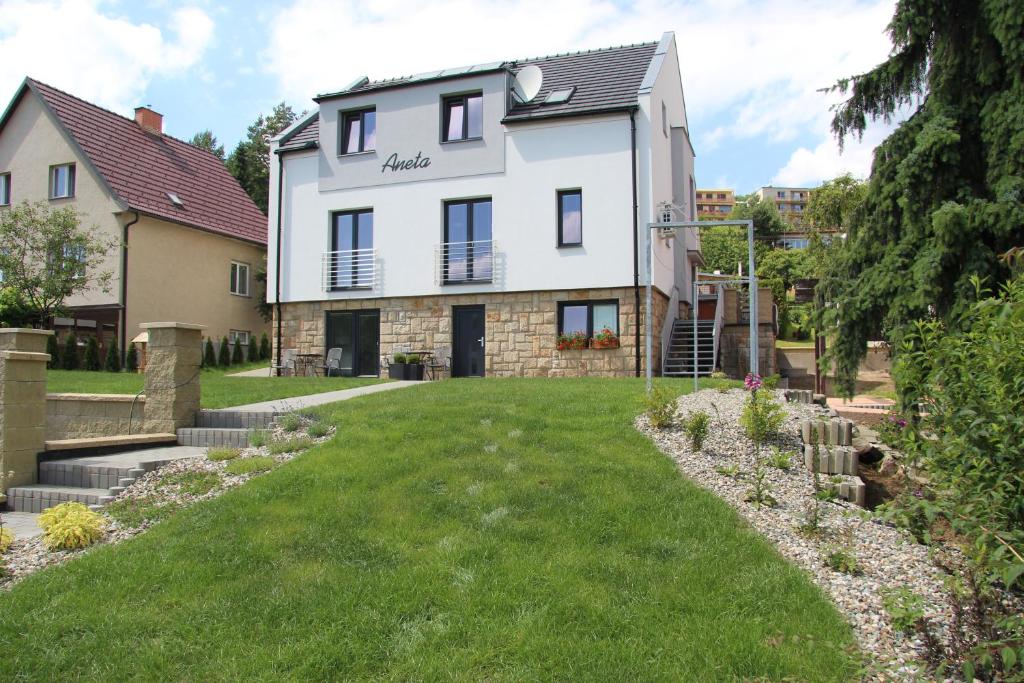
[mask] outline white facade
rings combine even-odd
[[[499,70],[467,77],[435,81],[321,99],[317,148],[280,154],[284,175],[281,194],[281,303],[347,299],[617,287],[633,286],[633,143],[630,113],[624,112],[502,124],[508,101],[509,72]],[[676,220],[694,218],[693,151],[690,145],[674,38],[668,33],[659,45],[637,97],[636,126],[637,220],[640,246],[646,244],[648,228],[663,201],[676,205]],[[464,198],[492,199],[493,276],[490,282],[442,284],[437,255],[444,239],[444,202]],[[332,213],[359,209],[373,209],[373,280],[370,288],[330,291],[320,267],[330,249]],[[470,91],[483,93],[483,139],[449,143],[440,142],[441,102],[445,95]],[[699,248],[692,235],[686,235],[653,241],[654,285],[670,298],[675,288],[688,292],[687,251]],[[339,155],[339,113],[369,106],[376,110],[376,150],[358,155]],[[558,247],[556,192],[566,189],[582,189],[583,246]],[[272,155],[268,267],[268,299],[274,302],[278,199],[278,154]],[[396,170],[387,162],[420,159],[418,167]],[[645,258],[640,252],[640,278],[644,285]]]

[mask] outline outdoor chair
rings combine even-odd
[[[341,364],[342,354],[342,347],[335,347],[328,350],[328,352],[324,366],[324,374],[329,377],[336,371],[340,374],[342,370]]]
[[[296,357],[297,351],[294,349],[284,349],[282,351],[280,365],[272,364],[271,367],[271,374],[275,370],[280,370],[280,375],[286,375],[290,373],[293,377],[296,373]]]
[[[431,379],[443,378],[445,373],[450,372],[451,352],[451,347],[446,346],[436,348],[434,353],[428,361],[426,367]]]

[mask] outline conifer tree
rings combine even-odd
[[[107,372],[120,372],[121,368],[121,363],[119,350],[117,344],[116,339],[112,339],[107,349],[104,367]]]
[[[100,357],[98,344],[94,336],[89,336],[87,339],[82,363],[85,370],[90,371],[99,371],[101,367]]]
[[[52,369],[61,367],[61,358],[60,347],[56,335],[52,334],[47,339],[47,352],[50,356],[47,366],[48,368]]]
[[[77,338],[73,332],[69,332],[65,338],[63,351],[61,355],[61,367],[66,370],[75,370],[79,369]]]
[[[228,367],[231,363],[231,356],[229,347],[229,343],[226,337],[222,337],[218,355],[218,364],[222,367]]]
[[[244,360],[242,351],[240,343],[237,336],[232,346],[231,364],[236,365],[242,364]]]
[[[126,358],[126,368],[128,372],[135,373],[138,371],[138,351],[134,342],[130,342]]]
[[[204,345],[203,365],[207,368],[213,368],[217,366],[217,360],[212,339],[207,338]]]

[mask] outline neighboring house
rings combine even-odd
[[[110,291],[87,290],[66,301],[71,316],[54,320],[56,329],[75,329],[79,335],[96,335],[103,345],[116,338],[122,353],[143,322],[172,321],[204,324],[208,337],[237,336],[244,341],[269,329],[256,307],[261,293],[254,278],[266,254],[266,218],[215,155],[162,133],[162,115],[144,107],[137,108],[133,121],[37,81],[26,78],[0,120],[0,173],[5,177],[0,198],[10,203],[45,201],[54,207],[72,206],[81,214],[83,225],[94,227],[117,246],[110,252],[102,269],[114,273]]]
[[[698,218],[702,220],[725,220],[734,208],[736,203],[734,189],[704,189],[698,188],[696,192],[697,212]]]
[[[751,196],[757,196],[763,201],[773,201],[781,216],[794,227],[801,227],[807,225],[804,217],[813,189],[803,187],[785,187],[765,186],[754,191]]]
[[[396,352],[430,351],[435,359],[450,359],[453,376],[633,375],[643,370],[643,292],[646,276],[647,224],[662,218],[666,204],[674,220],[695,219],[694,163],[674,36],[667,32],[659,42],[452,69],[381,81],[359,80],[343,90],[314,98],[319,107],[272,141],[267,299],[276,302],[275,347],[317,355],[340,346],[345,373],[376,376],[384,359]],[[700,248],[694,230],[654,234],[651,249],[654,266],[653,347],[657,370],[674,321],[685,306]],[[619,337],[617,348],[558,349],[560,334],[593,337],[606,328]],[[526,101],[512,93],[518,83],[528,91]],[[540,87],[532,98],[530,78]]]

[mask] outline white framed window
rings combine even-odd
[[[11,204],[11,173],[6,173],[0,174],[0,206],[6,206]]]
[[[247,346],[250,342],[250,331],[236,330],[230,330],[228,336],[230,345],[233,347],[236,342],[243,346]]]
[[[54,199],[69,198],[74,196],[75,192],[75,163],[50,166],[49,191],[49,198]]]
[[[250,265],[244,263],[232,261],[230,268],[230,292],[235,295],[248,297],[250,294]]]

